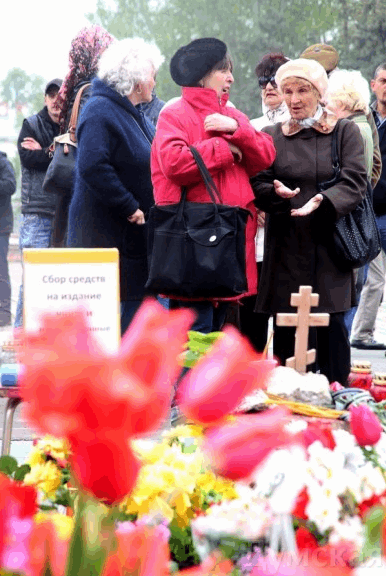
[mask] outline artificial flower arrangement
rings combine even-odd
[[[184,346],[192,315],[188,310],[168,312],[151,299],[139,311],[116,356],[106,356],[94,343],[82,314],[43,319],[43,330],[36,335],[24,334],[23,376],[20,384],[28,419],[42,433],[65,439],[65,446],[43,438],[22,473],[25,480],[0,477],[0,564],[3,574],[66,576],[165,576],[187,564],[170,562],[178,557],[178,542],[191,562],[202,563],[179,573],[191,576],[209,574],[307,576],[362,574],[352,566],[362,542],[366,556],[383,553],[384,508],[372,510],[363,531],[358,521],[365,508],[375,503],[382,505],[385,494],[383,441],[376,417],[362,410],[362,414],[352,414],[351,427],[360,444],[377,444],[374,449],[358,448],[351,435],[312,429],[291,431],[289,412],[283,408],[272,408],[261,414],[230,416],[245,396],[264,384],[273,364],[259,359],[245,339],[231,326],[181,382],[177,401],[184,415],[201,427],[167,433],[158,445],[142,439],[158,430],[167,417],[173,384],[180,370],[177,359]],[[57,499],[64,485],[74,510],[74,517],[38,512],[38,506]],[[305,566],[303,550],[312,551],[316,547],[324,556],[309,555]],[[333,562],[344,544],[344,563]],[[214,539],[220,550],[210,548]],[[297,530],[292,544],[293,526]],[[285,554],[288,543],[291,554]]]

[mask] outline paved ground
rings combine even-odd
[[[23,420],[21,414],[21,406],[16,410],[13,431],[11,449],[11,454],[18,458],[20,462],[24,461],[31,448],[33,436],[33,431],[26,424]],[[10,250],[9,263],[10,272],[12,287],[12,312],[14,318],[22,272],[20,257],[17,248],[17,241],[15,237],[13,240],[14,248]],[[386,358],[383,351],[369,351],[357,350],[352,348],[352,359],[363,359],[372,361],[373,371],[377,372],[386,372]],[[380,308],[377,319],[375,338],[378,341],[386,343],[386,291],[385,298],[383,303]],[[0,328],[0,347],[6,342],[12,340],[12,327]],[[2,438],[2,425],[6,400],[0,398],[0,438]]]

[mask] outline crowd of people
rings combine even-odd
[[[269,319],[272,315],[274,328],[273,351],[282,364],[294,353],[294,328],[276,326],[276,313],[291,311],[290,295],[306,284],[321,296],[316,311],[330,313],[330,326],[310,329],[310,346],[317,349],[316,365],[309,367],[326,375],[330,381],[346,383],[350,368],[350,334],[352,324],[352,344],[359,348],[386,349],[373,339],[375,317],[383,294],[386,266],[386,62],[379,65],[370,84],[376,98],[371,108],[368,83],[359,72],[338,69],[339,55],[333,47],[321,44],[309,47],[297,59],[278,53],[266,54],[256,65],[257,84],[261,92],[263,116],[251,120],[229,102],[234,63],[225,43],[215,38],[199,38],[181,47],[170,60],[170,76],[181,89],[181,96],[166,104],[155,95],[156,75],[164,59],[156,46],[138,38],[118,41],[98,25],[82,30],[72,43],[67,77],[47,83],[44,109],[25,120],[17,142],[22,166],[22,221],[19,247],[43,247],[118,248],[120,256],[121,325],[123,334],[146,294],[148,271],[147,224],[151,207],[178,204],[183,190],[189,203],[206,203],[211,201],[191,146],[198,151],[225,205],[247,210],[249,215],[245,231],[245,258],[246,288],[242,294],[221,298],[181,298],[177,295],[157,295],[168,308],[190,307],[197,313],[193,329],[206,333],[222,329],[231,303],[239,303],[239,327],[259,352],[266,346]],[[333,231],[335,221],[353,210],[365,196],[368,179],[374,190],[374,207],[382,241],[382,253],[362,270],[343,269],[334,258]],[[70,195],[49,194],[42,188],[50,157],[49,149],[54,137],[67,131],[75,97],[82,87],[81,112],[77,126],[77,148],[74,183]],[[332,138],[337,137],[341,170],[339,181],[333,181]],[[1,293],[0,319],[10,319],[9,294]],[[23,291],[21,286],[15,326],[22,326]],[[9,199],[15,188],[10,179],[7,190],[0,193]],[[372,309],[372,325],[362,310]]]

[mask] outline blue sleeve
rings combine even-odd
[[[98,202],[110,207],[119,208],[125,216],[130,216],[139,208],[139,204],[130,190],[125,187],[118,175],[112,161],[112,153],[119,144],[118,136],[112,124],[108,122],[106,118],[100,115],[93,114],[89,107],[87,113],[82,115],[77,134],[78,140],[78,148],[76,161],[78,174],[83,179]]]

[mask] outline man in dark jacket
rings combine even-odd
[[[22,207],[22,222],[20,232],[20,249],[29,248],[46,248],[50,246],[52,226],[57,199],[55,195],[45,193],[42,187],[45,175],[51,159],[49,155],[49,148],[53,140],[59,133],[59,119],[60,109],[57,103],[57,95],[62,82],[60,79],[54,79],[48,83],[45,89],[45,106],[40,112],[24,120],[17,143],[21,162],[22,174],[22,187],[21,191]],[[23,303],[23,287],[21,286],[15,321],[15,327],[20,327],[22,323]]]
[[[11,163],[9,162],[5,153],[0,152],[0,327],[11,324],[11,288],[7,260],[10,234],[13,227],[13,214],[11,202],[11,195],[16,191],[16,184],[14,171]]]
[[[386,350],[386,343],[375,341],[373,337],[376,318],[383,295],[385,283],[386,265],[386,61],[377,67],[371,85],[372,90],[375,94],[376,100],[371,107],[378,133],[382,163],[382,169],[379,181],[374,188],[373,197],[374,210],[381,237],[382,253],[370,263],[367,278],[362,292],[360,301],[353,325],[353,339],[351,343],[354,348],[377,350]]]

